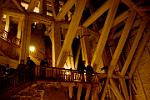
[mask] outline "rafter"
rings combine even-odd
[[[64,4],[62,8],[56,17],[57,22],[58,21],[62,20],[67,13],[75,3],[77,1],[75,0],[68,0],[65,4],[65,6]]]
[[[144,50],[144,48],[146,44],[149,39],[150,35],[149,31],[150,29],[148,29],[147,33],[145,33],[142,40],[139,45],[137,50],[137,54],[131,66],[131,68],[129,74],[129,78],[132,78],[133,74],[135,70],[138,65],[140,58]]]
[[[97,11],[96,9],[96,12],[89,17],[83,24],[84,27],[88,27],[90,25],[97,19],[105,12],[110,8],[111,4],[111,0],[106,1],[100,8],[99,7]]]
[[[71,21],[66,35],[65,38],[61,51],[57,61],[57,67],[63,67],[63,66],[65,63],[67,57],[66,53],[69,52],[70,48],[71,48],[72,42],[76,34],[80,20],[86,3],[86,0],[79,0],[77,3],[77,7],[76,5],[77,8],[75,10],[74,15]]]
[[[130,64],[136,49],[138,45],[139,41],[142,36],[143,33],[146,26],[147,21],[145,20],[146,21],[142,21],[137,33],[136,37],[135,38],[129,53],[123,67],[121,73],[121,75],[125,75],[127,71],[129,64]]]
[[[101,35],[99,40],[95,51],[93,56],[91,64],[93,65],[91,66],[96,65],[95,67],[97,67],[97,65],[98,65],[100,60],[102,56],[103,51],[108,37],[111,27],[112,27],[115,16],[117,9],[117,8],[119,4],[120,0],[114,0],[111,2],[112,4],[108,12],[108,14],[103,28],[102,31]]]

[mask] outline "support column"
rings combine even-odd
[[[92,96],[91,100],[99,100],[98,95],[98,87],[94,87],[92,94]]]
[[[61,36],[60,29],[60,25],[59,24],[61,23],[55,22],[54,22],[52,26],[52,33],[51,37],[52,43],[52,65],[53,67],[57,65],[56,64],[61,48]]]
[[[5,31],[7,31],[8,33],[9,29],[9,23],[10,25],[9,15],[6,15],[6,20]]]
[[[91,59],[90,50],[91,50],[89,46],[91,46],[89,44],[89,40],[87,34],[88,36],[87,30],[86,29],[82,29],[82,32],[80,37],[81,37],[80,41],[81,43],[82,53],[82,57],[84,61],[85,59],[86,65],[90,63],[89,62]]]
[[[69,88],[69,99],[72,99],[73,95],[73,85],[70,85]]]
[[[78,100],[80,100],[81,95],[82,91],[82,84],[79,83],[78,86],[77,99]]]
[[[29,16],[27,14],[24,18],[23,26],[22,27],[23,31],[21,39],[21,46],[20,59],[22,59],[26,60],[26,59],[29,55],[29,48],[31,36],[31,25],[32,23]]]
[[[20,18],[18,24],[18,25],[17,38],[18,39],[22,38],[21,37],[22,26],[23,22],[23,18]]]
[[[91,89],[91,85],[89,84],[87,87],[86,91],[85,100],[89,100],[90,93]]]

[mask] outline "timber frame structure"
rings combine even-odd
[[[150,44],[149,42],[150,38],[150,5],[148,5],[149,1],[147,0],[0,0],[0,34],[3,40],[0,39],[0,47],[1,45],[0,54],[0,58],[3,63],[6,61],[6,56],[10,58],[10,62],[14,65],[19,62],[20,59],[26,59],[30,53],[28,49],[30,45],[31,37],[32,24],[36,22],[37,24],[40,23],[44,24],[46,26],[46,30],[44,34],[49,37],[52,43],[52,50],[51,56],[52,62],[52,66],[59,67],[63,67],[65,63],[69,60],[71,60],[71,65],[73,69],[77,69],[78,64],[81,53],[82,59],[86,61],[86,65],[90,64],[97,73],[102,73],[102,67],[107,66],[108,68],[105,79],[106,79],[100,91],[100,100],[106,100],[106,98],[110,100],[148,100],[150,97],[150,91],[148,92],[147,88],[150,88],[150,80],[147,86],[144,86],[137,67],[139,66],[141,58],[145,51],[146,46]],[[13,57],[8,56],[3,52],[2,48],[4,48],[3,44],[7,45],[3,42],[9,37],[7,37],[9,30],[10,19],[18,24],[17,35],[15,36],[18,41],[15,41],[15,47],[18,54],[18,58],[14,60]],[[77,53],[73,53],[72,46],[75,38],[80,41],[75,52]],[[150,61],[150,52],[148,58]],[[150,69],[149,72],[146,73],[150,73]],[[136,76],[136,80],[134,80]]]

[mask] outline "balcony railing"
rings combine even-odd
[[[9,43],[14,44],[12,45],[20,46],[21,42],[21,40],[15,37],[11,38],[13,39],[8,39],[7,36],[8,36],[8,32],[4,30],[0,30],[0,38],[8,42]]]
[[[36,69],[35,73],[37,78],[39,79],[43,78],[42,77],[47,80],[56,81],[63,81],[68,82],[66,81],[71,82],[88,82],[87,80],[87,76],[85,71],[84,74],[84,79],[82,79],[83,77],[79,71],[75,70],[68,69],[62,68],[48,67],[44,68],[46,67],[37,66]],[[94,83],[98,83],[99,82],[98,77],[98,73],[93,73],[95,74],[92,74],[91,78],[92,76],[92,78],[90,82]],[[44,72],[45,72],[45,76],[43,77],[42,74]]]
[[[36,66],[35,69],[35,75],[34,80],[37,81],[47,81],[64,82],[75,82],[90,83],[95,84],[99,83],[98,75],[99,75],[98,73],[94,73],[92,76],[92,80],[89,82],[87,82],[86,77],[86,73],[84,73],[84,80],[83,82],[82,76],[77,70],[73,70],[61,68],[47,67],[42,68],[41,66]],[[16,73],[12,75],[8,75],[2,74],[0,78],[0,94],[7,92],[9,90],[14,89],[23,84],[31,81],[30,78],[29,73],[29,69],[26,69],[21,81],[19,80],[19,76],[17,71]],[[43,77],[41,73],[41,72],[45,72],[45,76]]]

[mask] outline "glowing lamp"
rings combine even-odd
[[[30,46],[29,49],[30,52],[35,52],[35,46]]]

